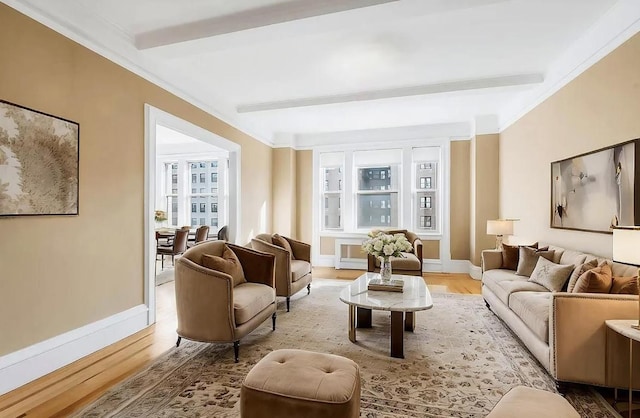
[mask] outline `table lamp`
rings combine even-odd
[[[499,219],[497,220],[487,220],[487,235],[496,235],[496,249],[501,250],[502,248],[502,243],[503,235],[513,235],[513,219]]]
[[[634,266],[640,266],[640,226],[618,226],[613,229],[613,261]],[[632,325],[633,328],[640,329],[640,295],[639,298],[639,302],[638,325]],[[637,283],[640,290],[640,279],[636,276]]]

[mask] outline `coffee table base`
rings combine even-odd
[[[414,332],[415,327],[415,312],[391,311],[391,343],[390,356],[396,358],[404,358],[403,345],[403,337],[404,331]],[[357,307],[353,305],[349,305],[349,340],[354,343],[356,342],[356,328],[371,328],[372,324],[372,309]]]

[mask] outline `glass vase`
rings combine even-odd
[[[388,257],[384,257],[381,263],[380,274],[382,282],[383,281],[387,281],[391,280],[392,271],[391,262],[389,258]]]

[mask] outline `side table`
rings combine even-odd
[[[638,320],[606,320],[605,323],[608,329],[629,339],[629,383],[628,406],[628,417],[632,418],[633,406],[632,400],[633,392],[633,342],[636,341],[640,342],[640,330],[631,327],[634,325],[638,325]],[[614,399],[618,397],[614,395]]]

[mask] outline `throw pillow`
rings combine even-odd
[[[612,285],[610,291],[611,294],[625,294],[638,295],[638,277],[636,276],[634,277],[613,277],[612,281]]]
[[[272,240],[274,244],[288,251],[290,255],[291,259],[295,259],[293,252],[293,251],[288,240],[281,236],[277,234],[272,235]]]
[[[233,280],[233,287],[246,282],[243,269],[238,258],[235,254],[229,247],[225,245],[225,248],[221,257],[207,254],[202,254],[202,265],[207,268],[225,273],[231,276]]]
[[[518,263],[519,259],[519,250],[520,246],[514,245],[503,244],[502,255],[502,269],[517,270]],[[534,248],[538,248],[538,244],[537,242],[527,247]]]
[[[579,277],[573,290],[573,293],[609,293],[612,286],[612,272],[611,267],[605,260],[595,268],[587,271]]]
[[[587,271],[597,267],[598,264],[596,259],[593,259],[588,262],[582,264],[576,267],[569,278],[567,289],[567,292],[571,293],[572,292],[579,277]]]
[[[534,270],[536,266],[537,262],[540,257],[543,257],[548,260],[552,262],[554,255],[554,250],[536,250],[535,248],[525,247],[520,247],[519,252],[519,259],[516,274],[517,275],[530,277]]]
[[[560,265],[548,260],[543,257],[539,257],[535,267],[528,281],[541,285],[550,291],[555,292],[561,291],[565,283],[574,269],[575,265]]]

